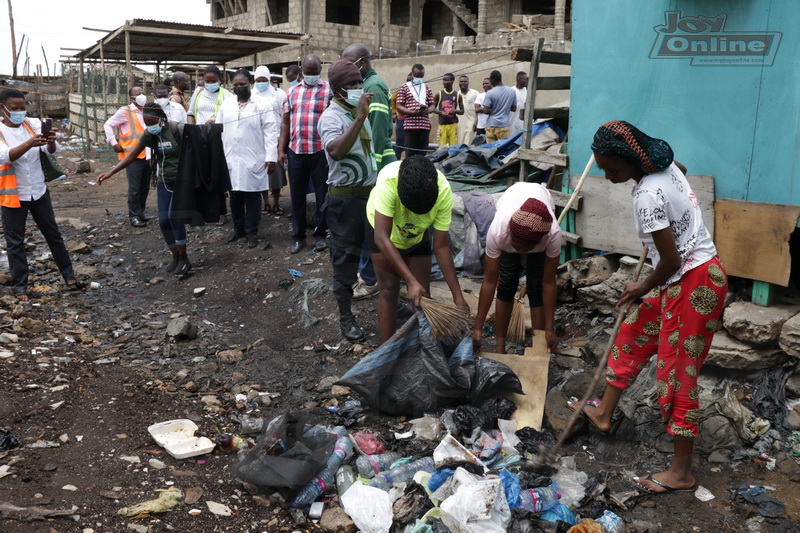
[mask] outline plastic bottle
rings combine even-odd
[[[348,465],[343,465],[337,471],[335,479],[337,491],[340,496],[345,493],[356,480],[356,476],[352,467]]]
[[[525,489],[520,492],[520,507],[535,513],[546,511],[558,505],[561,495],[559,491],[553,484],[549,486],[532,489]]]
[[[389,470],[392,464],[402,457],[397,453],[386,453],[377,455],[362,455],[356,459],[356,467],[360,476],[370,478],[381,472]]]
[[[401,465],[391,469],[387,472],[382,472],[377,475],[370,481],[369,486],[379,488],[385,491],[389,491],[392,484],[404,482],[412,478],[418,471],[433,472],[434,468],[434,461],[432,457],[426,457],[410,463]]]
[[[306,509],[310,507],[312,503],[330,487],[334,484],[337,471],[346,458],[352,455],[353,449],[353,444],[349,437],[345,436],[340,436],[336,442],[334,449],[328,460],[326,467],[315,476],[300,492],[292,503],[290,507],[300,509]]]
[[[261,433],[263,429],[264,422],[264,418],[243,416],[240,422],[241,426],[240,430],[243,435]]]

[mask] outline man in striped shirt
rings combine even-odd
[[[415,64],[412,68],[412,81],[405,84],[398,89],[397,108],[398,113],[405,115],[404,126],[404,133],[408,156],[415,155],[420,155],[424,156],[428,147],[431,125],[429,114],[435,111],[434,101],[432,91],[424,82],[425,68],[420,64]]]
[[[326,250],[325,235],[327,227],[321,211],[327,192],[328,167],[318,129],[318,123],[322,114],[328,106],[332,94],[328,83],[320,79],[321,67],[320,57],[310,53],[302,60],[303,81],[289,89],[282,109],[283,115],[278,149],[279,162],[288,170],[292,208],[292,223],[293,243],[289,251],[294,254],[302,250],[306,243],[306,197],[308,190],[309,176],[314,186],[316,200],[314,237],[316,241],[314,250],[321,251]]]

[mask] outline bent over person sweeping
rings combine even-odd
[[[685,169],[673,159],[673,151],[665,141],[650,137],[626,122],[612,121],[600,127],[594,137],[592,147],[597,163],[608,181],[617,185],[632,180],[636,183],[632,191],[635,226],[639,237],[648,247],[654,270],[645,280],[626,284],[617,307],[642,298],[642,302],[624,321],[611,350],[607,372],[607,385],[601,402],[595,406],[574,404],[594,427],[605,434],[611,429],[612,415],[622,394],[634,381],[653,354],[657,354],[656,382],[660,412],[668,433],[674,437],[674,454],[670,467],[665,471],[634,478],[643,492],[658,493],[693,490],[697,484],[691,469],[693,448],[700,418],[698,376],[709,350],[714,333],[718,326],[727,289],[727,275],[718,258],[716,248],[704,224],[698,202],[684,174]]]

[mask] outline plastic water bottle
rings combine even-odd
[[[356,467],[360,476],[370,478],[381,472],[388,470],[394,462],[401,458],[401,455],[397,453],[385,453],[377,455],[363,455],[357,458],[356,463]]]
[[[351,456],[353,451],[353,444],[348,436],[340,436],[336,442],[334,449],[328,460],[326,467],[315,476],[299,493],[291,505],[292,508],[305,509],[309,508],[314,501],[321,495],[325,493],[329,487],[333,486],[335,480],[336,472],[347,457]]]
[[[558,505],[561,494],[554,484],[550,486],[523,490],[520,493],[520,507],[532,512],[537,513],[549,510]]]
[[[432,457],[426,457],[416,461],[398,466],[393,468],[387,472],[382,472],[377,475],[370,481],[369,486],[376,487],[388,492],[394,483],[401,483],[407,481],[412,478],[418,471],[433,472],[434,468],[434,461]]]
[[[343,465],[337,471],[335,479],[337,491],[340,496],[344,494],[356,481],[355,473],[352,467],[348,465]]]

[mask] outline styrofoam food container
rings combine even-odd
[[[165,447],[169,443],[177,442],[195,438],[194,435],[198,428],[196,424],[190,420],[186,419],[176,419],[155,424],[148,427],[148,431],[159,446]]]
[[[215,443],[206,437],[190,437],[192,438],[182,440],[169,442],[164,445],[165,450],[172,456],[177,459],[183,459],[209,453],[215,448]]]

